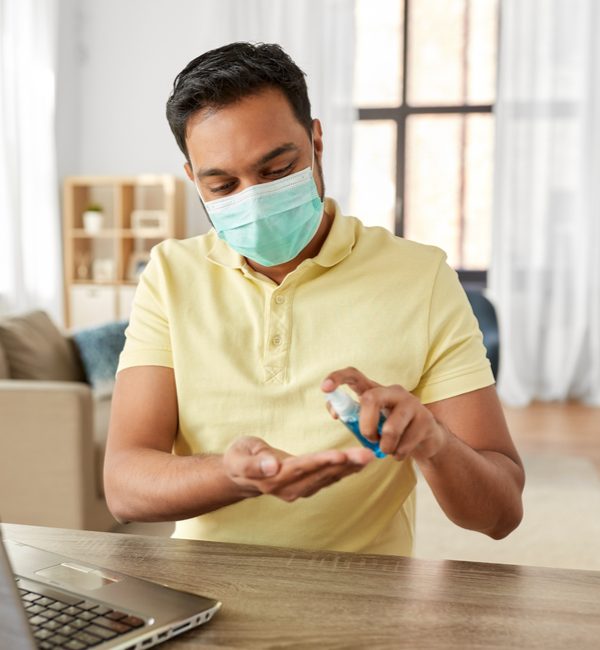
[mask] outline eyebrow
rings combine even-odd
[[[281,145],[275,148],[260,158],[253,166],[253,167],[257,168],[269,162],[284,153],[292,151],[300,151],[296,144],[290,142]],[[217,168],[211,168],[207,169],[200,169],[196,174],[196,176],[199,180],[209,176],[230,176],[231,174],[225,170]]]

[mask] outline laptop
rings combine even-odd
[[[8,539],[0,540],[0,648],[14,650],[54,649],[81,650],[92,648],[99,650],[117,649],[126,650],[149,648],[210,620],[222,605],[219,601],[188,593],[43,550]]]

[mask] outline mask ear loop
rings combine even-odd
[[[312,133],[311,134],[311,147],[312,151],[311,162],[311,172],[315,171],[314,170],[314,160],[315,156],[314,141],[314,137]]]

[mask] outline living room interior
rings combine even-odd
[[[169,536],[171,524],[118,524],[110,514],[103,494],[102,471],[114,376],[136,287],[154,245],[166,239],[196,237],[211,228],[165,118],[165,103],[178,70],[202,52],[233,41],[279,42],[306,72],[314,115],[323,121],[327,192],[350,215],[404,237],[443,248],[458,274],[478,317],[509,427],[527,471],[523,521],[516,531],[500,542],[449,523],[422,477],[417,486],[416,557],[600,570],[600,265],[596,251],[600,250],[600,46],[594,35],[600,26],[600,8],[594,1],[530,3],[507,0],[301,0],[133,0],[9,2],[1,22],[0,146],[0,518],[9,523]]]

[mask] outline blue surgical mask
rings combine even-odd
[[[274,266],[292,260],[304,249],[314,236],[321,222],[323,211],[323,203],[319,196],[311,166],[303,170],[272,182],[254,185],[236,194],[204,203],[206,210],[219,237],[241,255],[264,266]]]

